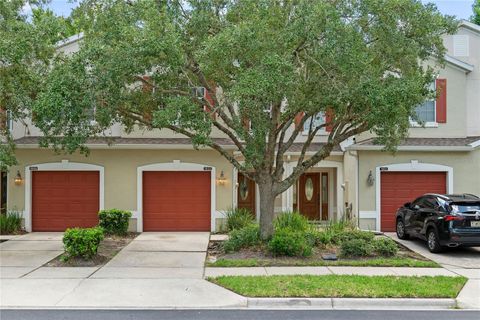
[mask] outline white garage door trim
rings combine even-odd
[[[137,168],[137,232],[143,232],[143,172],[146,171],[203,171],[201,172],[209,171],[211,175],[211,231],[215,231],[216,205],[215,207],[216,197],[215,191],[216,185],[215,181],[216,179],[216,172],[215,167],[206,164],[186,163],[181,162],[178,160],[174,160],[174,162],[166,163],[158,163],[141,166]]]
[[[99,199],[99,209],[104,210],[104,167],[102,166],[92,164],[71,162],[64,160],[60,162],[45,163],[29,165],[25,167],[25,210],[24,214],[25,224],[25,228],[27,232],[32,232],[32,172],[35,171],[99,171],[99,188],[100,192]]]
[[[453,168],[448,166],[436,164],[425,163],[421,163],[413,159],[410,163],[401,163],[386,165],[376,167],[376,190],[375,194],[376,200],[376,231],[381,231],[381,171],[392,172],[446,172],[446,180],[447,193],[453,193]]]

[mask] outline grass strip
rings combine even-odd
[[[220,259],[214,262],[207,262],[206,267],[256,267],[279,266],[347,266],[370,267],[431,267],[435,268],[440,267],[436,262],[418,260],[410,258],[374,258],[372,259],[350,260],[327,261],[321,260],[277,260],[255,259]]]
[[[207,279],[212,282],[242,295],[250,297],[309,297],[364,298],[455,298],[467,281],[465,277],[429,276],[368,276],[346,275],[280,275],[276,276],[224,276]]]

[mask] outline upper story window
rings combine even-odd
[[[308,133],[309,129],[310,129],[310,125],[313,120],[312,129],[313,129],[326,123],[326,116],[324,112],[319,112],[314,116],[307,119],[304,123],[304,127],[303,129],[304,133]],[[323,127],[318,132],[319,134],[324,133],[326,132],[325,127]]]
[[[415,112],[419,120],[423,123],[435,122],[435,101],[431,100],[428,100],[416,107]]]
[[[414,126],[424,124],[427,126],[433,126],[437,123],[436,114],[436,101],[433,99],[429,99],[424,102],[416,107],[415,112],[418,119],[411,119],[411,124]],[[435,90],[435,82],[432,82],[430,88],[432,91]]]

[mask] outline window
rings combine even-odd
[[[417,121],[419,121],[421,125],[422,124],[431,124],[436,122],[436,111],[435,100],[426,100],[426,101],[419,105],[415,108],[415,112],[417,117],[417,119],[411,119],[412,124],[414,125],[418,125]],[[431,91],[435,90],[435,83],[433,82],[430,87]]]
[[[311,128],[315,128],[323,124],[325,124],[326,120],[326,117],[324,112],[320,112],[315,115],[316,116],[311,117],[304,122],[304,129],[303,129],[305,133],[308,133],[310,126],[310,124],[312,121],[313,118],[313,127]],[[325,127],[319,130],[319,132],[325,132]]]

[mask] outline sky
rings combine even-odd
[[[440,12],[444,14],[453,15],[460,19],[468,19],[472,14],[472,5],[474,0],[421,0],[425,3],[432,2],[436,4]],[[77,3],[73,3],[68,0],[51,0],[49,6],[57,15],[68,16],[72,9],[77,6]]]

